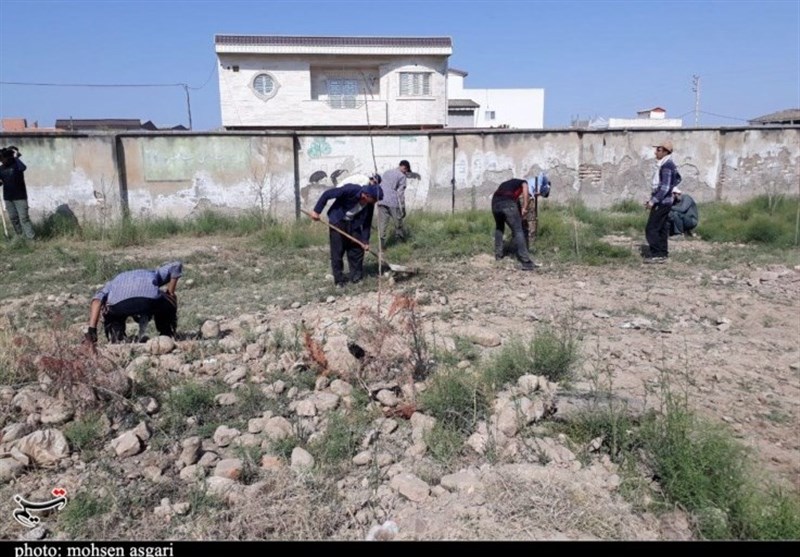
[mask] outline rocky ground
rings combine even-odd
[[[569,418],[587,394],[602,387],[634,411],[658,404],[659,387],[666,376],[686,390],[692,407],[711,420],[728,423],[769,477],[800,489],[800,268],[721,261],[718,249],[699,241],[675,243],[670,264],[591,267],[545,264],[536,273],[521,273],[487,255],[429,265],[415,276],[390,278],[336,292],[324,278],[324,264],[309,268],[292,287],[265,290],[258,286],[263,277],[280,281],[280,262],[244,257],[234,241],[219,239],[212,252],[189,241],[169,244],[169,256],[193,260],[180,287],[181,323],[191,325],[176,341],[159,336],[139,345],[101,346],[96,357],[63,338],[79,339],[89,294],[79,288],[20,296],[3,306],[5,349],[37,379],[0,387],[0,504],[11,515],[17,493],[30,501],[47,500],[56,486],[67,490],[69,502],[64,510],[44,512],[40,527],[29,529],[10,519],[0,524],[0,538],[187,539],[692,539],[691,518],[678,511],[657,514],[625,488],[626,477],[603,451],[603,438],[581,447],[548,424]],[[415,377],[411,369],[449,358],[453,368],[466,375],[514,338],[530,338],[539,325],[571,330],[580,341],[581,359],[576,380],[564,385],[530,374],[498,391],[488,418],[477,424],[460,455],[442,459],[429,446],[436,421],[419,401],[434,377]],[[10,318],[31,307],[39,321],[56,307],[68,314],[62,337]],[[330,431],[358,432],[338,447]],[[221,278],[211,285],[200,277],[203,264]],[[366,356],[357,360],[347,342],[363,347]],[[87,424],[91,415],[93,428],[82,436],[75,424]],[[250,283],[237,286],[235,278],[246,274]]]

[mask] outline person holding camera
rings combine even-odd
[[[132,316],[139,326],[138,342],[146,340],[144,334],[151,317],[155,320],[156,328],[160,335],[174,337],[177,329],[177,300],[176,289],[178,280],[182,275],[182,262],[176,261],[163,265],[156,270],[138,269],[120,273],[107,283],[94,296],[91,302],[88,326],[83,341],[95,346],[98,340],[97,326],[102,314],[106,338],[112,343],[125,342],[126,338],[125,330],[127,319]],[[165,284],[166,290],[161,289]]]
[[[34,239],[35,235],[29,215],[27,195],[24,173],[28,167],[19,159],[21,155],[17,147],[11,146],[0,150],[0,186],[2,186],[5,208],[15,232],[19,236],[23,235],[30,240]]]

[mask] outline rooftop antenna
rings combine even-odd
[[[695,127],[699,127],[700,88],[700,75],[693,75],[692,78],[693,83],[692,90],[695,94]]]

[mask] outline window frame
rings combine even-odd
[[[326,79],[326,85],[327,103],[331,109],[355,109],[359,108],[359,83],[358,79],[345,77],[334,77]],[[332,85],[339,83],[341,81],[341,93],[333,93]],[[352,91],[347,91],[349,87]]]
[[[433,72],[429,71],[400,71],[398,85],[399,83],[398,98],[409,98],[432,97],[432,76]],[[411,81],[409,85],[404,87],[404,76],[408,76]],[[410,92],[403,92],[409,90],[410,87]],[[416,81],[419,77],[419,82]]]
[[[272,98],[277,94],[280,84],[272,73],[263,71],[261,71],[256,73],[250,81],[250,87],[254,94],[262,100],[266,101]],[[272,89],[267,93],[260,91],[257,87],[256,83],[258,79],[263,77],[270,80],[272,84]]]

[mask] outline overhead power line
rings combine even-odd
[[[183,83],[163,84],[92,84],[86,83],[82,84],[78,83],[52,83],[30,82],[0,81],[0,84],[5,85],[33,86],[52,87],[95,87],[99,88],[140,87],[185,87],[189,85]]]

